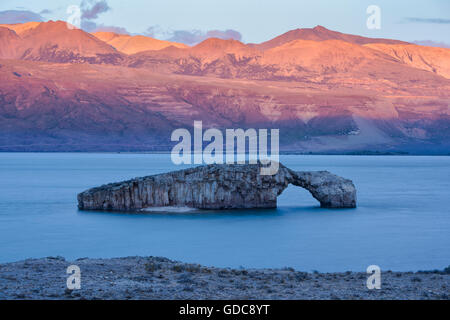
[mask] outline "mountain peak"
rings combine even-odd
[[[129,55],[152,50],[161,50],[171,46],[179,48],[187,48],[188,46],[184,44],[162,40],[157,39],[141,35],[137,35],[121,34],[110,32],[97,32],[92,34],[100,40],[107,43],[116,49],[121,52]]]
[[[371,43],[403,44],[406,44],[406,42],[396,40],[375,38],[369,38],[356,35],[346,34],[328,29],[318,24],[315,28],[300,28],[292,30],[270,40],[254,46],[260,49],[265,50],[273,48],[294,40],[311,40],[315,41],[336,40],[340,40],[351,43],[361,45]]]
[[[33,29],[40,25],[41,22],[27,22],[29,23],[17,24],[0,24],[0,27],[4,27],[14,31],[17,35],[20,35],[28,30]]]
[[[247,46],[241,42],[237,40],[231,39],[209,38],[194,46],[193,48],[200,49],[210,49],[214,50],[221,49],[244,48]]]
[[[19,36],[19,40],[8,44],[11,47],[8,52],[14,52],[16,57],[26,60],[51,61],[54,62],[79,62],[90,61],[94,63],[100,63],[107,59],[107,61],[116,61],[120,55],[114,48],[102,41],[80,29],[71,29],[69,24],[63,21],[50,21],[37,24],[31,24],[20,28],[20,24],[13,27],[22,31]],[[102,57],[97,55],[104,55]]]
[[[46,22],[44,22],[39,24],[36,29],[38,29],[48,31],[56,31],[75,30],[80,30],[74,26],[71,27],[73,28],[69,28],[70,24],[64,21],[58,20],[56,21],[50,20]]]
[[[122,35],[117,33],[111,32],[104,32],[102,31],[98,32],[90,33],[102,41],[107,42],[107,43],[112,40],[116,38],[121,36]]]
[[[320,25],[317,25],[317,26],[313,28],[313,30],[322,31],[330,31],[330,30]]]

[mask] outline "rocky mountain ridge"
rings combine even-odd
[[[95,36],[80,30],[69,30],[65,21],[0,26],[0,151],[145,151],[170,149],[170,133],[177,127],[192,129],[193,120],[202,120],[206,128],[280,128],[281,149],[285,151],[307,152],[402,151],[414,153],[448,153],[450,137],[450,110],[449,49],[420,46],[389,39],[373,39],[343,34],[320,27],[296,30],[276,38],[270,45],[258,46],[235,41],[210,38],[193,47],[169,45],[158,50],[144,50],[130,55]],[[117,38],[115,34],[103,34],[104,40]],[[138,46],[132,46],[128,50],[136,51]],[[119,38],[134,39],[123,35]]]

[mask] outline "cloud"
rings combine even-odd
[[[98,25],[97,25],[95,29],[91,32],[113,32],[119,34],[130,34],[126,29],[126,28],[114,26]]]
[[[238,31],[230,29],[224,31],[216,30],[212,30],[207,32],[206,34],[207,38],[212,37],[223,39],[232,39],[240,41],[242,40],[242,35]]]
[[[6,11],[0,11],[0,23],[3,24],[14,24],[18,23],[35,22],[39,22],[44,21],[44,19],[41,15],[31,11],[23,10],[8,10]]]
[[[177,30],[172,32],[172,36],[167,39],[167,40],[175,42],[186,43],[184,44],[192,45],[200,42],[204,40],[205,38],[204,34],[201,31],[197,30],[193,30],[189,31],[185,30]]]
[[[52,13],[52,11],[48,9],[45,9],[40,12],[38,13],[41,15],[47,15]]]
[[[98,1],[96,2],[92,0],[83,0],[81,4],[81,11],[82,15],[80,19],[91,20],[97,19],[100,14],[107,12],[111,9],[105,0]]]
[[[145,36],[161,39],[167,39],[172,36],[173,36],[173,31],[169,31],[165,29],[164,29],[158,25],[154,25],[147,28],[147,30],[142,34]]]
[[[80,7],[81,11],[81,28],[88,32],[97,32],[101,31],[108,32],[113,32],[123,34],[130,34],[125,28],[116,26],[109,26],[101,24],[97,24],[94,20],[98,18],[101,14],[111,10],[106,0],[94,1],[96,0],[83,0]],[[52,11],[48,9],[44,9],[38,13],[26,10],[16,10],[0,11],[0,24],[10,24],[32,22],[36,22],[48,21],[41,15],[47,15],[52,13]]]
[[[406,22],[413,23],[421,23],[440,24],[450,24],[450,19],[434,18],[426,18],[410,17],[406,17],[408,18],[404,18],[405,23]]]
[[[97,27],[97,23],[92,21],[83,19],[82,21],[81,19],[81,29],[88,32],[93,32]]]
[[[116,26],[108,26],[101,24],[97,24],[94,20],[98,18],[102,14],[111,10],[106,0],[97,1],[93,0],[83,0],[81,4],[81,28],[88,32],[101,32],[99,31],[108,32],[113,32],[123,34],[129,34],[125,28]]]
[[[195,30],[183,30],[165,31],[158,26],[153,26],[148,28],[144,34],[148,36],[155,37],[160,39],[164,39],[170,41],[182,43],[189,45],[194,45],[199,43],[209,38],[218,38],[226,40],[231,39],[242,41],[242,35],[238,31],[230,29],[222,31],[223,30],[211,30],[207,31]]]
[[[412,42],[419,45],[428,46],[437,47],[446,48],[450,48],[450,44],[444,43],[445,42],[440,42],[429,40],[418,40]]]

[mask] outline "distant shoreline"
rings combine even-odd
[[[105,259],[93,259],[83,258],[68,262],[63,257],[49,257],[38,259],[29,259],[17,262],[0,264],[0,299],[16,300],[31,299],[185,299],[191,300],[208,299],[361,299],[414,299],[449,300],[450,276],[450,267],[440,271],[399,272],[381,271],[381,289],[369,290],[366,286],[368,274],[360,272],[326,273],[315,272],[311,273],[296,271],[292,268],[274,269],[238,269],[207,267],[196,264],[189,264],[158,257],[132,257]],[[81,290],[68,290],[66,284],[68,275],[66,271],[69,265],[77,265],[81,272]]]

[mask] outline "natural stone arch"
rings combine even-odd
[[[331,208],[352,208],[356,206],[356,190],[351,180],[341,178],[326,171],[308,172],[298,172],[289,169],[280,164],[278,172],[274,175],[260,175],[261,164],[244,164],[224,165],[214,164],[134,179],[122,182],[109,184],[90,189],[78,195],[78,207],[82,210],[101,210],[134,211],[150,207],[188,207],[202,209],[274,208],[277,206],[277,197],[291,184],[307,189],[320,203],[322,207]]]
[[[356,207],[356,189],[352,181],[338,176],[326,171],[319,171],[307,172],[290,170],[292,177],[291,184],[301,187],[309,191],[314,198],[319,201],[321,207],[330,208],[352,208]]]

